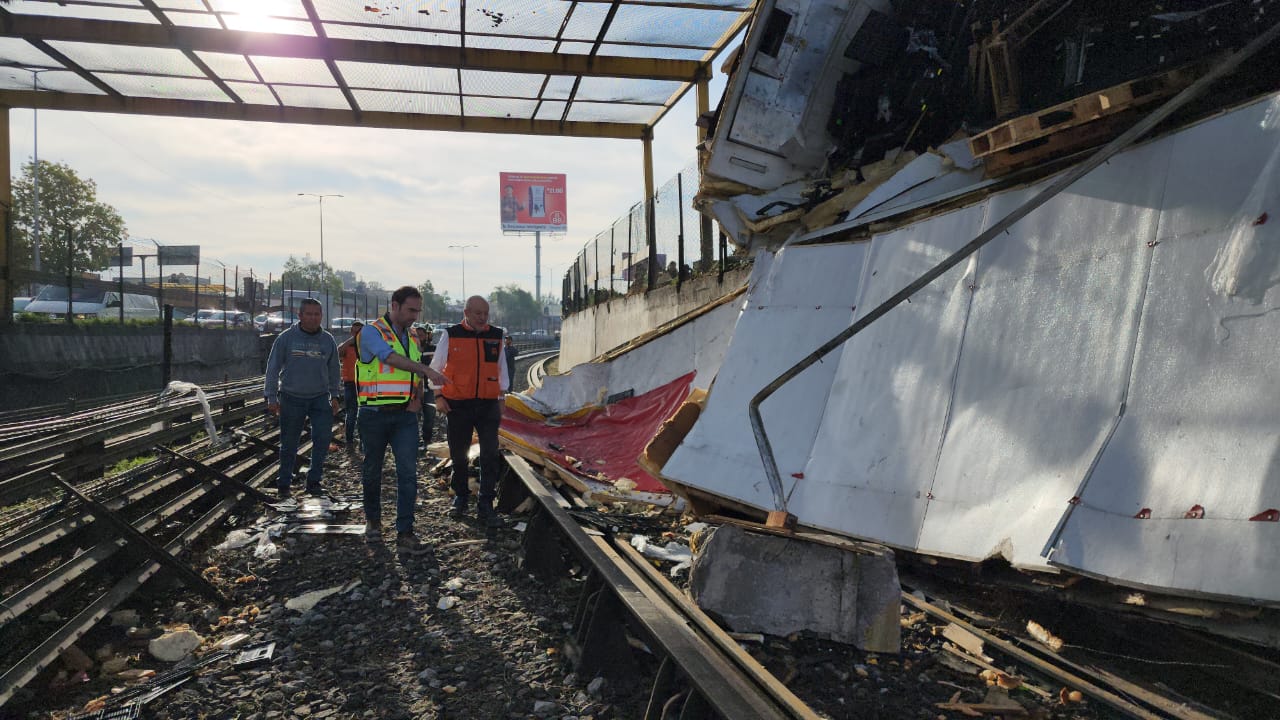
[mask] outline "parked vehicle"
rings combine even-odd
[[[341,317],[339,318],[335,318],[330,324],[330,328],[333,330],[343,331],[344,334],[349,333],[349,328],[358,318],[346,317]]]
[[[255,329],[259,331],[264,331],[265,325],[268,315],[264,313],[258,315],[253,318],[253,324]]]
[[[226,311],[217,310],[213,311],[200,311],[201,313],[211,312],[211,314],[199,318],[195,321],[201,328],[242,327],[249,325],[250,319],[247,313],[235,311]]]
[[[23,313],[25,308],[33,299],[29,297],[15,297],[13,300],[13,316],[15,320]]]
[[[124,319],[150,319],[159,317],[159,307],[155,297],[125,292],[123,299],[120,293],[97,288],[72,288],[70,297],[72,314],[75,319],[91,319],[116,320],[120,318],[120,310],[123,305]],[[47,285],[24,308],[24,312],[43,315],[55,319],[66,319],[68,307],[68,289],[64,286]]]
[[[264,331],[269,332],[281,332],[299,320],[298,314],[290,312],[273,312],[268,315],[264,324]]]
[[[179,321],[184,324],[195,325],[203,327],[205,322],[214,316],[219,311],[211,309],[201,309]]]

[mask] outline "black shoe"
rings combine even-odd
[[[276,492],[277,500],[282,502],[290,499],[292,493],[290,487],[277,487]]]
[[[465,510],[459,507],[454,506],[449,509],[448,513],[448,517],[454,519],[462,519],[466,516]]]
[[[477,514],[477,522],[483,527],[489,529],[496,529],[505,527],[505,522],[495,513],[489,513],[485,514]]]
[[[396,541],[396,547],[398,551],[410,555],[421,555],[429,552],[430,548],[425,544],[411,531],[403,531],[397,532]]]
[[[381,535],[382,527],[380,521],[376,521],[372,522],[367,522],[364,533],[364,537],[367,542],[377,542],[381,541]]]
[[[328,494],[326,489],[322,486],[316,485],[318,486],[310,486],[306,488],[306,493],[312,497],[323,497]]]

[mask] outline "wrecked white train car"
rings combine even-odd
[[[974,561],[1001,558],[1020,570],[1075,573],[1130,588],[1256,606],[1280,604],[1280,363],[1280,72],[1273,46],[1144,139],[1091,172],[778,391],[762,407],[789,510],[801,524],[932,556]],[[777,509],[748,418],[749,399],[788,368],[1014,210],[1089,154],[1271,26],[1280,15],[1274,2],[1077,3],[777,2],[759,8],[703,156],[704,180],[698,202],[740,246],[757,254],[754,271],[700,415],[659,471],[678,491],[766,512]],[[635,384],[613,362],[610,387]],[[1261,630],[1236,633],[1274,644],[1280,636]]]

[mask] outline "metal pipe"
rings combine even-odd
[[[1280,22],[1257,37],[1243,48],[1225,59],[1203,76],[1082,162],[1060,176],[1048,186],[968,243],[781,374],[756,394],[749,403],[749,415],[758,448],[773,495],[776,510],[787,511],[787,504],[773,451],[763,424],[760,405],[776,391],[931,282],[939,277],[1007,230],[1014,224],[1140,138],[1183,106],[1200,96],[1212,84],[1237,69],[1239,65],[1280,36]]]

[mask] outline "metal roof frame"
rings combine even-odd
[[[226,3],[200,0],[207,12],[174,8],[169,0],[28,0],[0,8],[0,38],[19,38],[52,60],[42,65],[0,61],[0,65],[71,72],[93,87],[73,92],[0,86],[0,105],[44,109],[364,127],[637,139],[652,138],[652,128],[687,91],[710,78],[710,62],[750,18],[755,0],[684,2],[663,0],[540,0],[544,12],[565,11],[557,34],[467,29],[467,0],[437,0],[436,9],[450,4],[460,16],[456,28],[422,28],[335,17],[333,4],[322,7],[323,0],[296,0],[306,17],[284,17],[301,33],[308,24],[312,35],[230,29]],[[405,90],[380,77],[385,86],[352,83],[344,74],[341,63],[362,63],[410,76],[429,68],[453,70],[449,91]],[[195,71],[116,69],[78,62],[74,50],[85,46],[109,57],[156,48],[181,52]],[[327,84],[265,76],[259,66],[268,58],[320,60],[327,70]],[[617,27],[614,19],[626,12],[667,14],[682,21],[677,29]],[[209,54],[243,57],[257,82],[220,76]],[[484,91],[477,78],[531,76],[527,90],[518,95]],[[368,32],[397,31],[434,42],[383,41],[332,36],[353,27]],[[576,11],[605,14],[592,38],[565,34]],[[490,43],[553,42],[551,51],[467,46],[481,38]],[[610,89],[602,99],[578,97],[585,77]],[[194,27],[176,13],[200,14],[216,20],[219,27]],[[530,7],[515,0],[488,0],[483,11]],[[566,96],[547,93],[554,79],[558,88],[572,84]],[[652,92],[670,82],[670,93],[659,103]],[[327,99],[292,103],[281,96],[287,91],[293,97]],[[111,12],[130,16],[129,20],[94,18]],[[204,97],[182,87],[209,87]],[[144,9],[155,23],[136,21]],[[695,36],[692,43],[674,36],[682,32]],[[437,111],[415,112],[414,103]],[[698,60],[678,56],[698,52]],[[439,41],[457,39],[457,47]],[[129,85],[131,93],[111,84]]]

